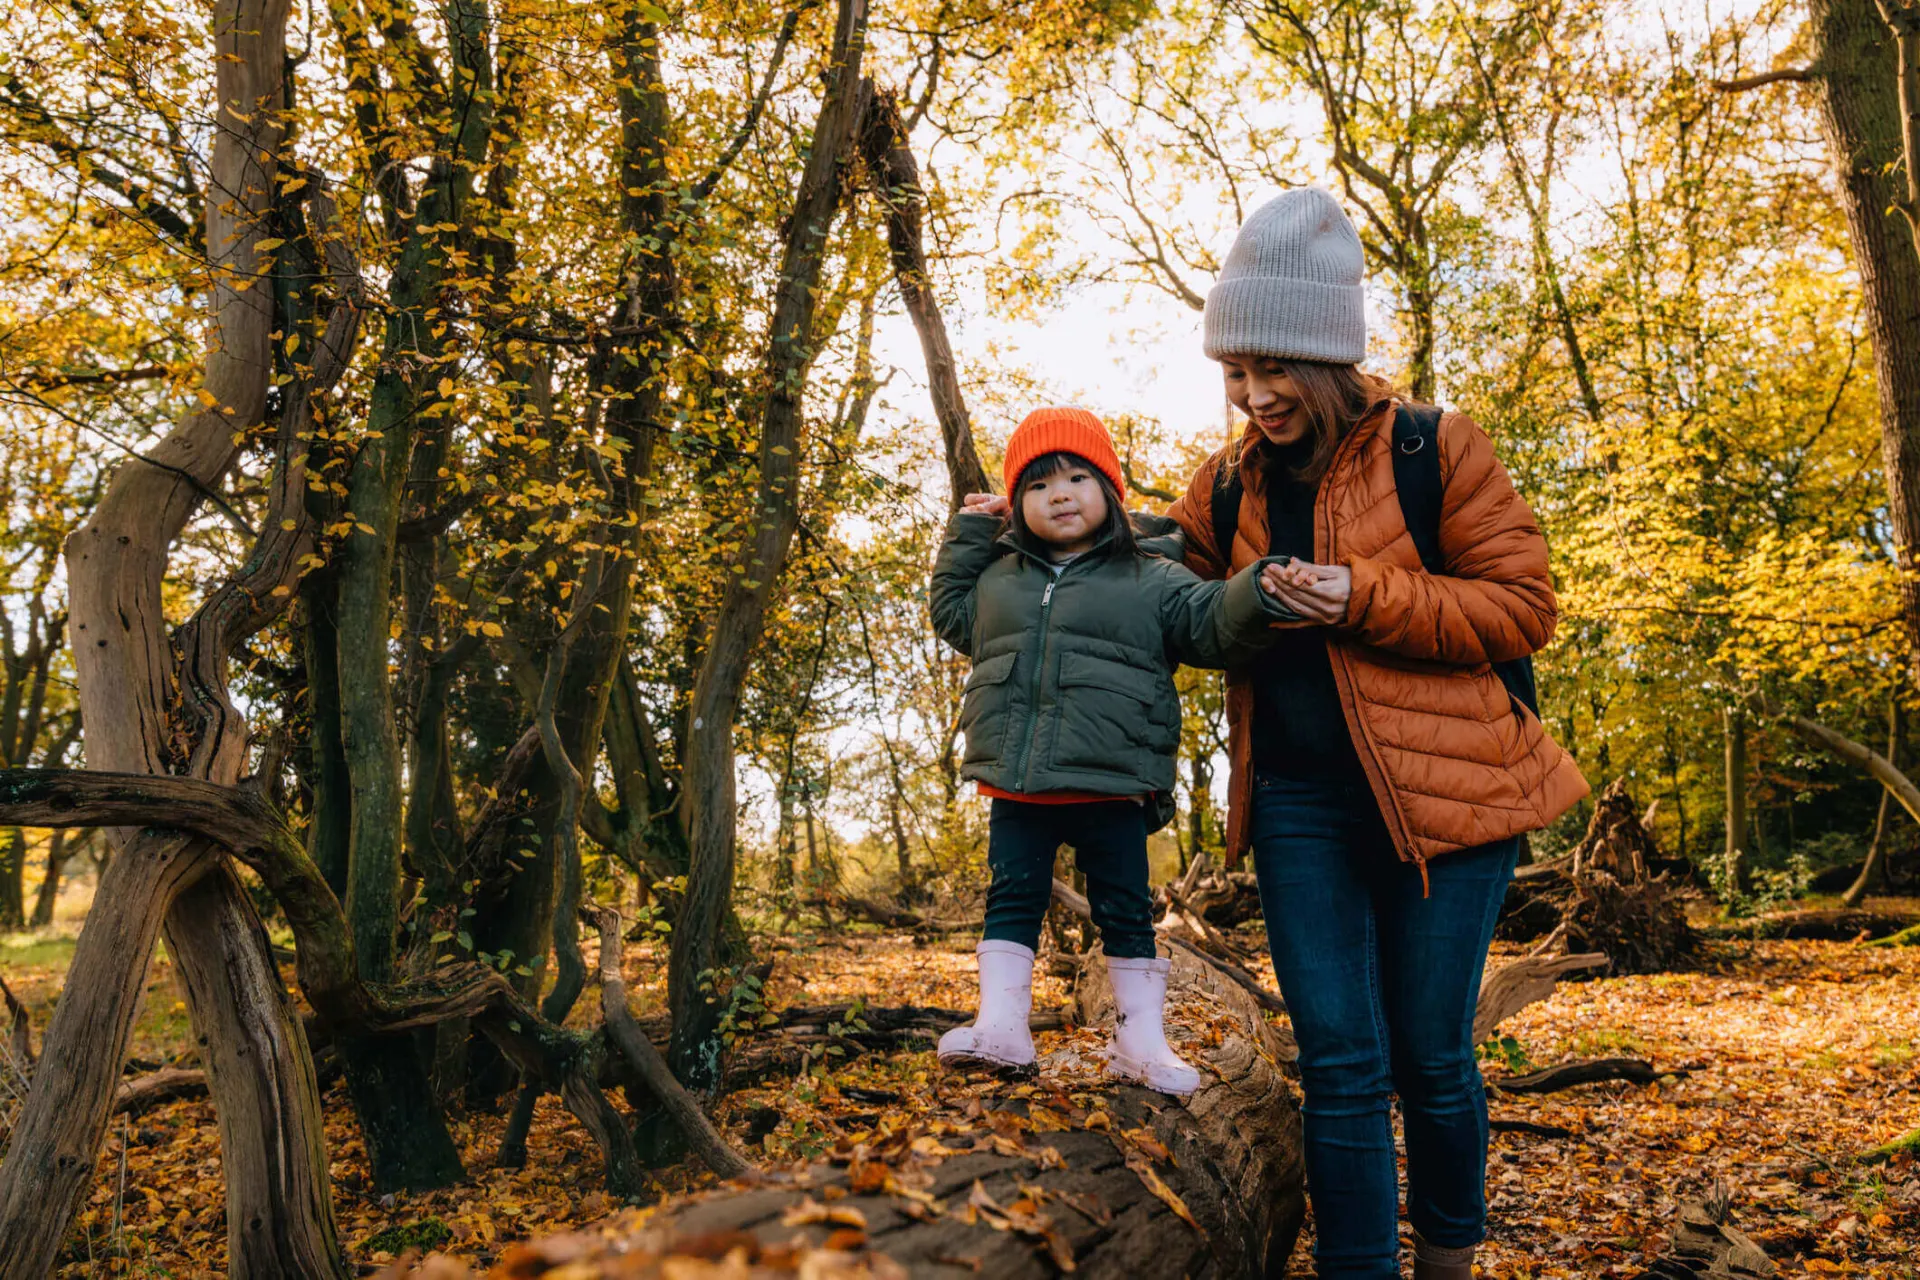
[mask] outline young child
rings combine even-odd
[[[1029,1024],[1033,955],[1050,898],[1054,855],[1062,844],[1073,846],[1104,947],[1118,1012],[1109,1066],[1119,1075],[1171,1094],[1191,1093],[1200,1079],[1164,1039],[1163,1007],[1170,961],[1156,956],[1146,849],[1159,798],[1172,790],[1182,717],[1171,674],[1180,662],[1218,668],[1258,647],[1285,610],[1256,584],[1262,561],[1224,582],[1203,582],[1181,564],[1177,541],[1160,557],[1143,550],[1122,501],[1123,474],[1108,432],[1096,416],[1078,408],[1046,408],[1030,413],[1008,441],[1004,469],[1008,498],[972,494],[951,521],[933,572],[929,599],[936,634],[974,662],[959,717],[966,739],[962,773],[992,799],[988,859],[991,876],[983,940],[976,946],[982,995],[974,1024],[952,1029],[939,1042],[940,1061],[1025,1069],[1035,1061]]]

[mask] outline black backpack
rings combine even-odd
[[[1394,478],[1404,521],[1427,573],[1437,575],[1443,572],[1444,561],[1439,542],[1443,488],[1437,435],[1442,411],[1434,406],[1402,404],[1395,412],[1392,439]],[[1216,474],[1210,511],[1215,544],[1223,561],[1229,557],[1244,490],[1237,467],[1222,466]],[[1538,715],[1537,685],[1531,656],[1491,664],[1511,695]]]

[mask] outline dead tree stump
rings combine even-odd
[[[1558,932],[1567,951],[1605,953],[1617,973],[1661,972],[1685,961],[1695,953],[1700,939],[1685,918],[1683,886],[1654,868],[1662,862],[1656,845],[1622,779],[1616,779],[1598,797],[1586,836],[1567,858],[1520,869],[1503,910],[1502,936],[1529,937]]]

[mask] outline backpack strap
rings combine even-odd
[[[1230,455],[1223,455],[1214,475],[1209,507],[1215,547],[1222,564],[1223,577],[1232,575],[1231,555],[1244,490],[1239,471]]]
[[[1441,508],[1444,487],[1440,461],[1438,431],[1442,410],[1432,405],[1402,405],[1396,410],[1392,440],[1394,477],[1403,519],[1428,574],[1443,574],[1445,563],[1440,544]],[[1533,661],[1530,656],[1491,664],[1493,669],[1513,698],[1538,714],[1539,700]]]
[[[1403,519],[1427,573],[1442,574],[1445,562],[1440,543],[1443,486],[1438,435],[1442,410],[1435,406],[1402,404],[1396,408],[1391,442],[1393,472]]]

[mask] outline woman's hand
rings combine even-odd
[[[1345,622],[1352,587],[1351,570],[1344,566],[1317,565],[1295,559],[1285,564],[1268,565],[1261,573],[1261,587],[1307,621],[1335,625]]]
[[[962,514],[987,516],[997,518],[1006,518],[1011,510],[1009,501],[1006,497],[989,493],[972,493],[965,496],[961,510]]]

